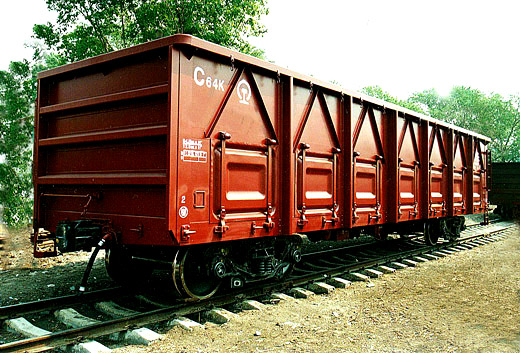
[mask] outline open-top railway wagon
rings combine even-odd
[[[34,154],[34,255],[51,256],[58,253],[90,248],[105,239],[107,270],[112,277],[123,281],[145,275],[149,263],[173,263],[173,280],[180,294],[200,299],[211,296],[224,281],[238,287],[247,282],[282,276],[300,259],[299,233],[314,239],[344,239],[365,232],[383,238],[390,232],[424,231],[426,241],[434,244],[439,236],[456,237],[463,226],[460,215],[487,212],[487,138],[403,108],[308,77],[187,35],[176,35],[39,73]]]

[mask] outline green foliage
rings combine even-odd
[[[36,74],[45,69],[55,67],[63,64],[63,59],[54,55],[46,55],[37,59],[32,63],[26,60],[19,62],[11,62],[9,69],[5,71],[0,71],[0,205],[3,210],[2,220],[11,226],[19,226],[27,224],[31,220],[33,203],[32,186],[32,148],[34,125],[34,105],[37,89]]]
[[[19,226],[27,224],[30,220],[32,215],[32,148],[34,125],[34,102],[36,98],[36,74],[40,71],[63,64],[62,58],[52,55],[47,55],[31,63],[25,60],[20,62],[11,62],[9,69],[5,71],[0,71],[0,205],[3,209],[2,220],[12,226]]]
[[[476,89],[459,86],[452,89],[449,96],[441,97],[433,90],[416,93],[409,98],[410,102],[422,104],[427,107],[427,113],[433,117],[484,135],[492,138],[491,149],[494,161],[507,162],[520,161],[520,112],[519,107],[520,97],[511,97],[507,99],[497,94],[487,95]]]
[[[48,8],[58,13],[56,23],[38,24],[33,26],[34,37],[42,41],[44,48],[35,46],[34,61],[12,62],[8,71],[0,71],[0,205],[3,209],[3,220],[10,225],[22,225],[30,220],[32,213],[32,180],[31,173],[34,102],[36,98],[36,73],[43,70],[177,33],[187,33],[261,58],[263,52],[247,43],[247,37],[262,35],[266,30],[259,22],[261,15],[267,13],[266,0],[78,0],[46,0]]]
[[[520,97],[511,96],[508,100],[497,94],[486,95],[479,90],[461,86],[453,88],[448,97],[442,97],[433,89],[415,93],[406,100],[399,100],[378,86],[372,86],[361,89],[365,94],[405,107],[411,110],[426,114],[432,117],[481,134],[490,137],[492,141],[491,148],[494,161],[507,162],[520,161]]]
[[[0,165],[0,203],[3,207],[3,220],[12,225],[19,225],[25,223],[30,219],[32,211],[31,194],[32,187],[31,178],[31,167],[32,155],[30,145],[32,138],[33,130],[32,103],[35,99],[34,72],[27,61],[21,62],[12,62],[8,71],[0,71],[0,153],[5,159]]]
[[[407,100],[401,100],[391,95],[387,92],[383,90],[380,86],[369,86],[364,88],[360,91],[372,97],[374,97],[406,108],[424,114],[424,111],[420,105],[414,102]]]
[[[266,0],[131,0],[47,0],[48,9],[58,12],[57,24],[48,23],[35,25],[33,29],[36,38],[43,40],[48,49],[54,51],[70,62],[79,60],[177,33],[186,33],[256,56],[262,56],[263,52],[249,44],[246,39],[251,36],[261,36],[266,30],[259,22],[260,16],[267,13]]]

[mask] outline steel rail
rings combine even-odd
[[[237,294],[221,296],[215,298],[210,301],[194,302],[185,302],[181,304],[177,304],[166,308],[162,308],[122,318],[110,320],[87,326],[81,328],[69,329],[42,336],[20,340],[0,345],[0,352],[16,352],[20,351],[37,352],[45,351],[59,347],[82,342],[88,339],[94,339],[98,337],[103,336],[137,327],[168,320],[177,317],[196,313],[213,308],[213,307],[231,304],[237,301]]]
[[[302,258],[307,258],[327,254],[349,250],[361,249],[370,246],[385,246],[392,245],[407,244],[409,241],[423,237],[420,235],[414,235],[407,238],[388,239],[381,241],[376,241],[364,243],[359,244],[349,245],[343,247],[339,247],[335,248],[316,251],[306,252],[302,254]]]
[[[278,291],[335,276],[343,275],[350,272],[385,263],[410,256],[423,254],[464,243],[480,238],[485,238],[497,233],[505,231],[516,225],[511,223],[502,228],[469,236],[453,242],[440,244],[433,246],[426,246],[403,252],[395,253],[360,262],[352,263],[326,270],[318,271],[308,275],[293,277],[281,283],[259,283],[240,292],[215,297],[208,301],[196,302],[187,301],[182,303],[123,318],[111,320],[81,328],[65,330],[38,337],[16,341],[0,345],[0,351],[5,352],[27,351],[34,352],[40,352],[106,335],[153,323],[164,321],[185,315],[193,314],[219,306],[229,305],[247,298],[258,298],[274,291]]]
[[[395,245],[400,244],[404,244],[409,241],[416,239],[421,239],[424,235],[411,234],[406,238],[389,239],[382,241],[368,241],[363,243],[355,244],[350,244],[346,246],[323,250],[306,252],[302,254],[302,258],[306,258],[319,255],[328,254],[351,249],[361,248],[365,247],[369,245],[375,245],[386,246],[389,244]],[[470,228],[479,227],[477,226],[484,227],[488,226],[480,223],[475,223],[466,226],[466,230],[462,231],[461,234],[469,231]],[[500,220],[490,220],[489,224],[490,223],[496,223]],[[454,241],[448,243],[453,244],[456,242]],[[441,245],[446,243],[438,244],[435,246]]]
[[[0,307],[0,320],[4,320],[23,315],[43,311],[56,309],[65,306],[96,301],[124,293],[127,294],[122,287],[115,287],[113,288],[103,289],[79,294],[75,294],[51,298],[35,301]]]
[[[515,224],[511,223],[503,228],[487,233],[478,234],[462,238],[455,241],[429,246],[425,245],[418,248],[390,254],[373,259],[340,265],[332,269],[317,271],[311,274],[307,274],[293,277],[289,279],[293,285],[301,285],[314,280],[322,280],[328,278],[345,274],[349,272],[360,270],[398,260],[412,256],[416,256],[428,253],[468,242],[475,239],[486,237],[496,233],[502,232],[515,226]]]

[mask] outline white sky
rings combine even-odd
[[[10,61],[15,61],[32,58],[33,50],[29,48],[25,48],[25,44],[29,44],[35,40],[31,38],[32,34],[32,29],[34,24],[44,24],[55,19],[56,16],[48,11],[45,0],[1,0],[0,11],[0,41],[2,45],[0,52],[0,70],[5,70],[8,68]]]
[[[429,1],[405,0],[269,0],[270,14],[262,20],[269,32],[262,38],[252,40],[253,44],[265,50],[268,59],[278,64],[323,80],[334,80],[346,88],[356,90],[369,85],[379,85],[392,94],[404,98],[414,92],[435,87],[441,94],[448,94],[453,85],[466,85],[488,93],[495,92],[505,95],[520,93],[520,50],[518,45],[520,30],[520,1],[444,0]],[[0,69],[7,69],[9,61],[31,57],[32,51],[24,48],[24,43],[31,42],[32,26],[36,23],[44,23],[55,17],[46,10],[45,0],[3,0],[0,22],[2,49],[0,53]]]
[[[263,22],[269,31],[262,39],[253,41],[255,45],[265,50],[267,57],[278,64],[323,80],[335,80],[345,88],[358,90],[368,85],[378,85],[393,95],[405,98],[414,92],[435,87],[440,94],[447,95],[453,86],[461,85],[506,95],[520,93],[520,50],[519,46],[520,22],[520,1],[444,0],[427,1],[410,0],[269,0],[270,13]]]

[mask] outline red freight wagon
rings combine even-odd
[[[129,268],[144,274],[146,261],[173,261],[174,283],[181,294],[203,299],[214,293],[223,279],[231,279],[231,285],[284,275],[300,257],[298,233],[314,238],[342,239],[359,234],[361,230],[382,238],[388,233],[423,229],[428,243],[436,242],[438,236],[455,237],[462,226],[459,215],[487,211],[486,176],[488,138],[385,102],[320,81],[187,35],[177,35],[39,73],[34,154],[35,216],[35,256],[50,256],[60,252],[92,248],[101,238],[107,240],[107,269],[114,278],[124,280]],[[46,252],[43,244],[54,243]]]

